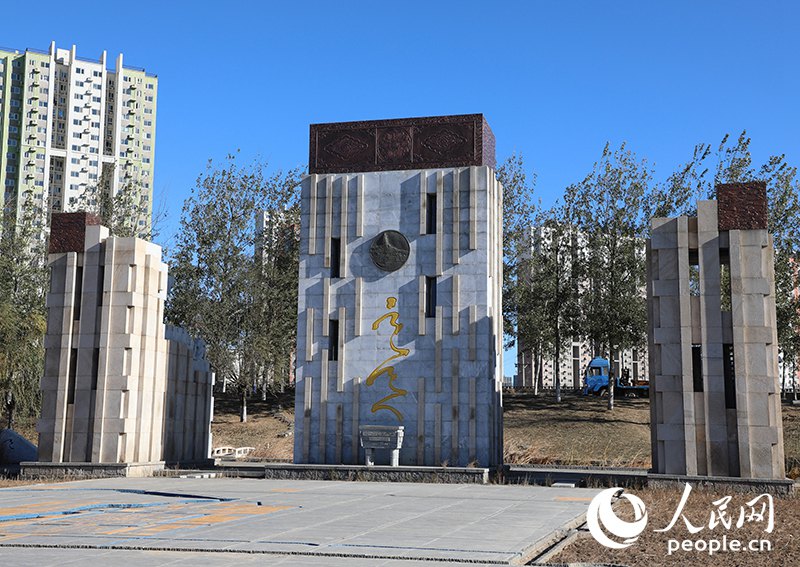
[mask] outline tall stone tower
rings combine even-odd
[[[365,453],[358,443],[360,425],[402,425],[406,433],[399,464],[412,465],[497,465],[502,455],[502,188],[495,178],[494,137],[482,115],[453,116],[311,125],[309,176],[303,181],[297,365],[295,461],[301,463],[362,464]]]
[[[204,462],[210,455],[213,373],[205,356],[204,344],[177,327],[166,326],[162,320],[167,287],[167,266],[161,260],[161,247],[144,239],[113,237],[96,216],[81,212],[53,214],[49,249],[50,289],[47,299],[48,312],[44,377],[41,382],[42,406],[39,423],[39,463],[29,463],[28,470],[58,469],[61,464],[127,465],[124,474],[144,474],[167,463]]]
[[[717,185],[717,201],[699,201],[697,217],[657,218],[652,220],[652,237],[648,245],[648,283],[652,458],[655,473],[777,479],[785,478],[778,366],[772,235],[767,232],[767,191],[764,182]]]

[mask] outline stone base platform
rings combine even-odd
[[[583,487],[616,486],[630,488],[641,488],[647,484],[647,469],[641,468],[614,468],[583,466],[534,465],[526,466],[506,465],[503,469],[504,482],[508,484],[532,484],[546,486],[551,486],[557,483],[571,484],[577,487]]]
[[[219,476],[284,480],[326,480],[349,481],[402,482],[459,484],[487,484],[489,480],[489,469],[466,467],[367,466],[361,465],[336,465],[218,461],[214,470]],[[173,477],[173,473],[186,474],[185,470],[173,471],[169,470],[159,474]],[[190,472],[197,474],[211,472],[207,470]]]
[[[72,478],[77,479],[123,477],[153,477],[155,472],[165,469],[165,462],[124,463],[83,463],[79,462],[67,463],[35,462],[20,462],[20,477],[27,479],[56,478]]]
[[[705,487],[737,492],[768,493],[778,495],[788,495],[794,491],[794,481],[790,479],[761,479],[730,477],[708,476],[671,475],[650,473],[647,476],[647,487],[664,488],[679,488],[686,483],[690,483],[694,487]]]

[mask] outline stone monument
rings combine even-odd
[[[42,407],[39,423],[39,463],[126,465],[124,474],[146,474],[168,462],[195,462],[207,459],[210,453],[210,425],[213,403],[212,391],[213,375],[204,356],[203,345],[179,329],[167,327],[162,321],[167,284],[167,266],[161,260],[161,247],[141,239],[112,237],[96,216],[86,213],[53,214],[49,249],[50,289],[47,299],[48,312],[45,369],[41,383]]]
[[[495,466],[502,461],[502,188],[495,178],[494,137],[482,115],[451,116],[311,125],[309,174],[302,183],[302,211],[296,389],[295,463],[362,464],[366,459],[359,437],[360,426],[403,426],[399,465]]]
[[[652,459],[654,472],[665,474],[739,477],[763,479],[785,479],[785,472],[777,352],[777,340],[772,237],[767,230],[767,191],[764,182],[717,185],[717,201],[699,201],[697,217],[657,218],[652,220],[652,235],[648,245],[648,301]]]

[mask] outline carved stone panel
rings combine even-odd
[[[494,137],[482,114],[370,121],[316,124],[310,126],[309,173],[338,173],[476,166],[485,165],[495,168],[495,144]]]

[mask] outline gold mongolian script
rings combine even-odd
[[[394,329],[389,339],[389,347],[395,353],[377,366],[369,375],[366,381],[366,386],[372,386],[378,377],[384,374],[388,376],[388,387],[392,392],[374,403],[371,408],[372,413],[382,410],[390,410],[401,422],[404,416],[398,409],[386,403],[395,398],[405,396],[408,392],[394,385],[397,375],[393,366],[389,365],[393,360],[408,356],[410,349],[398,348],[394,343],[394,339],[404,326],[398,322],[399,316],[398,311],[390,311],[380,317],[372,323],[372,331],[377,330],[382,322],[388,319],[389,323]],[[389,297],[386,301],[387,309],[394,309],[398,300],[394,297]]]

